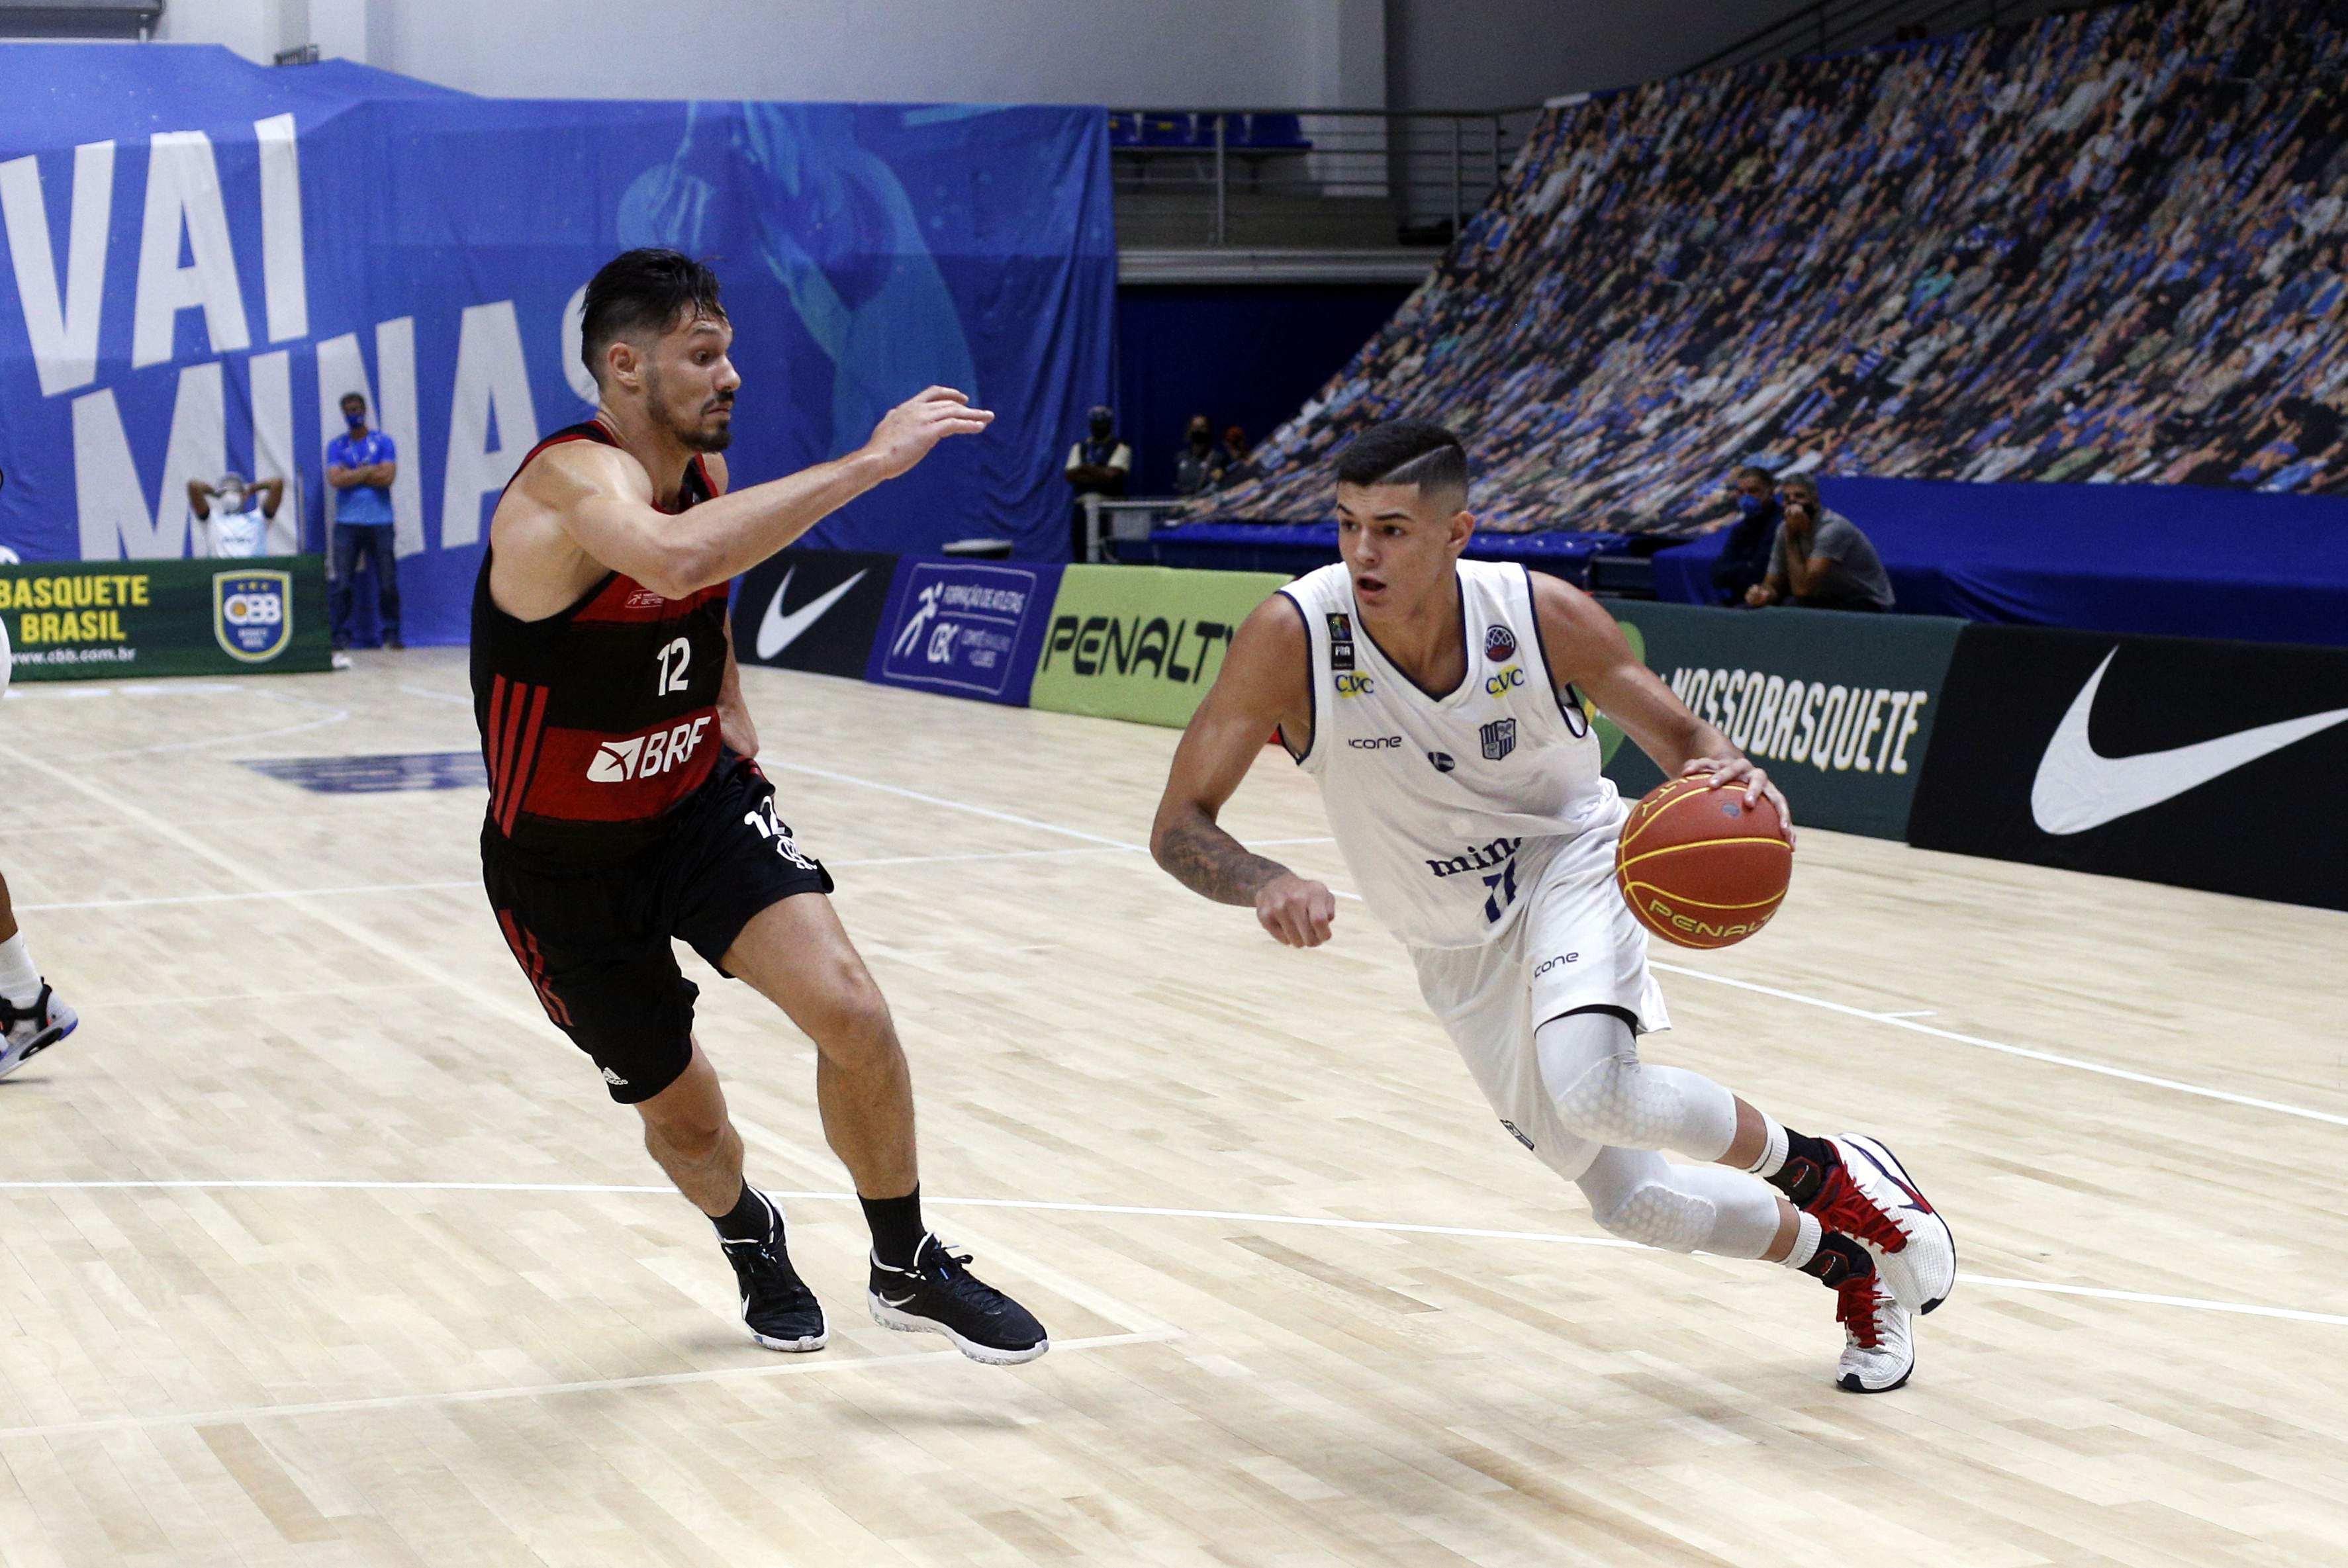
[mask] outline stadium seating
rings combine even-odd
[[[2341,10],[2322,0],[2189,0],[2186,5],[2096,9],[1918,44],[1668,80],[1555,108],[1425,288],[1231,483],[1190,510],[1197,520],[1305,521],[1329,515],[1324,458],[1362,425],[1398,415],[1444,419],[1469,438],[1486,527],[1695,533],[1725,519],[1724,474],[1742,460],[1820,476],[1834,504],[1834,477],[2124,485],[2147,507],[2191,503],[2192,487],[2348,497],[2348,109],[2335,88],[2348,62]]]

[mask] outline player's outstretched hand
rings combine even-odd
[[[1719,788],[1743,783],[1745,802],[1748,807],[1764,796],[1770,800],[1785,828],[1789,847],[1797,841],[1787,801],[1765,771],[1742,756],[1725,758],[1702,758],[1691,759],[1683,769],[1683,777],[1709,774],[1708,788]]]
[[[876,428],[866,447],[883,462],[885,479],[897,477],[918,464],[941,439],[953,435],[973,434],[984,430],[995,417],[991,411],[973,407],[964,393],[935,385],[891,410]]]
[[[1334,895],[1325,884],[1298,877],[1293,873],[1284,873],[1264,885],[1254,901],[1258,919],[1269,934],[1284,944],[1309,948],[1326,943],[1330,938],[1335,908]]]

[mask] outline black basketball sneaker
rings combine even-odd
[[[991,1365],[1016,1365],[1037,1359],[1050,1348],[1045,1327],[1025,1307],[968,1272],[969,1254],[954,1252],[932,1233],[923,1236],[910,1268],[901,1269],[872,1261],[869,1300],[872,1317],[880,1326],[904,1332],[934,1332],[947,1336],[967,1357]]]
[[[808,1353],[823,1348],[828,1341],[828,1326],[819,1302],[797,1274],[788,1258],[779,1211],[759,1192],[771,1218],[766,1237],[740,1242],[721,1237],[721,1243],[736,1274],[741,1295],[743,1319],[758,1343],[774,1350]]]

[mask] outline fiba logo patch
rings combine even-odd
[[[294,629],[293,583],[290,572],[254,570],[217,573],[213,579],[214,624],[217,642],[232,658],[248,663],[266,662],[278,656],[289,644]]]
[[[1514,750],[1517,739],[1517,721],[1513,717],[1484,724],[1479,730],[1482,755],[1487,760],[1498,761],[1503,759]]]
[[[1495,663],[1504,663],[1515,656],[1519,645],[1507,625],[1495,624],[1488,627],[1484,642],[1484,649],[1487,658]]]

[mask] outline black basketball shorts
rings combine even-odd
[[[774,788],[754,763],[726,753],[711,779],[676,810],[674,827],[659,842],[616,865],[572,872],[516,852],[491,822],[483,828],[484,883],[500,930],[549,1016],[598,1066],[613,1100],[629,1105],[649,1099],[674,1083],[689,1064],[694,1004],[699,990],[679,969],[670,941],[681,938],[723,975],[722,957],[751,919],[771,904],[798,893],[832,892],[829,873],[799,846],[774,810]]]

